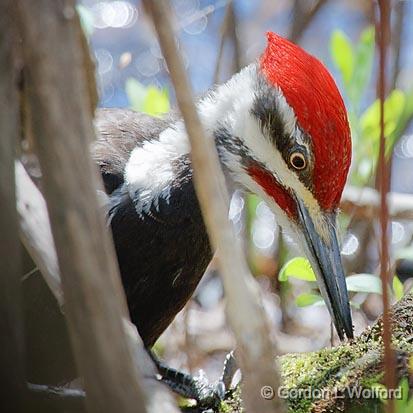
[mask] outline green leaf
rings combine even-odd
[[[147,93],[144,100],[143,107],[143,112],[153,116],[157,116],[168,112],[170,108],[169,102],[169,98],[167,90],[165,89],[160,90],[154,86],[149,86],[147,89]]]
[[[403,297],[404,293],[404,289],[403,284],[400,280],[396,274],[393,278],[392,287],[393,285],[393,291],[395,296],[397,300],[399,300]]]
[[[318,306],[324,306],[325,302],[321,295],[313,293],[303,293],[299,295],[298,295],[295,300],[297,307]],[[354,302],[350,300],[350,304],[352,308],[359,310],[361,308],[360,304]]]
[[[245,197],[246,209],[246,228],[248,232],[248,239],[250,240],[252,236],[252,234],[253,224],[256,218],[256,210],[258,206],[261,201],[261,199],[255,195],[251,193],[247,193]]]
[[[281,269],[279,275],[279,281],[286,281],[290,277],[291,277],[307,281],[317,281],[314,273],[309,262],[306,258],[302,257],[296,257],[287,262]]]
[[[366,182],[368,178],[372,175],[374,167],[374,161],[372,158],[368,157],[369,158],[364,158],[359,161],[357,168],[357,172],[359,176],[362,180],[364,182]]]
[[[403,378],[402,378],[399,384],[400,387],[402,391],[401,390],[402,396],[402,400],[406,401],[406,403],[409,399],[410,389],[409,380],[405,377]]]
[[[376,100],[363,114],[360,119],[360,123],[363,142],[374,145],[374,155],[378,155],[378,144],[380,136],[380,105],[379,100]],[[384,106],[384,110],[385,136],[388,137],[396,130],[401,116],[403,114],[406,100],[406,95],[400,90],[394,89],[385,101]],[[390,141],[386,140],[386,145],[388,145]]]
[[[375,32],[374,27],[370,26],[361,33],[359,41],[355,47],[354,56],[354,70],[348,92],[349,97],[356,110],[356,114],[358,114],[361,98],[369,82],[372,72],[374,58],[375,44]]]
[[[384,404],[387,400],[388,399],[383,396],[386,395],[386,386],[380,383],[375,383],[370,386],[370,387],[379,398]]]
[[[169,111],[170,110],[169,97],[167,89],[163,89],[161,90],[154,86],[150,86],[146,87],[135,79],[129,77],[126,81],[125,89],[131,108],[136,111],[142,112],[154,116],[158,116]]]
[[[349,39],[345,33],[340,30],[335,30],[331,36],[330,45],[330,52],[335,65],[339,70],[345,84],[348,85],[352,79],[354,68],[354,55],[352,45]]]
[[[396,254],[396,259],[406,259],[413,260],[413,246],[409,246],[409,247],[402,248],[397,251]]]
[[[370,274],[356,274],[358,275],[353,275],[346,278],[346,282],[348,291],[382,294],[382,287],[380,278],[374,275]]]
[[[79,16],[81,25],[86,37],[88,37],[93,33],[94,29],[94,19],[93,14],[89,9],[82,5],[78,4],[76,7],[77,12]]]
[[[413,405],[413,399],[409,399],[410,388],[408,379],[407,378],[403,378],[400,382],[398,387],[397,389],[398,391],[399,389],[401,398],[396,398],[395,401],[395,412],[398,413],[409,413],[412,411]]]
[[[136,111],[140,112],[144,112],[144,103],[147,91],[144,85],[143,85],[135,79],[131,78],[127,78],[125,86],[125,89],[129,102],[131,108]]]
[[[247,193],[249,194],[246,194],[246,201],[247,213],[249,214],[249,218],[251,221],[255,218],[256,214],[256,210],[261,201],[259,197],[254,194],[251,193]]]
[[[303,293],[297,296],[295,301],[297,306],[300,307],[305,307],[310,306],[316,304],[322,304],[323,300],[321,296],[317,294],[309,293]]]
[[[386,148],[386,153],[388,156],[391,152],[394,146],[403,135],[406,129],[407,124],[411,119],[413,115],[413,90],[411,90],[405,94],[405,102],[403,111],[398,119],[397,126],[393,132],[388,136]]]

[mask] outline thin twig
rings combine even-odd
[[[182,29],[186,27],[203,18],[204,18],[220,9],[225,7],[233,0],[219,0],[214,3],[216,4],[211,4],[203,8],[196,12],[192,15],[187,18],[183,19],[182,21],[178,22],[177,29]]]
[[[196,355],[194,354],[195,350],[193,343],[193,339],[190,330],[189,326],[190,322],[190,315],[191,299],[184,308],[183,313],[183,322],[185,330],[184,335],[184,341],[183,345],[184,353],[186,356],[186,363],[188,371],[192,374],[196,365],[195,361]]]
[[[223,21],[220,30],[221,34],[219,47],[217,59],[214,72],[213,79],[213,83],[215,84],[219,82],[219,77],[221,70],[221,66],[225,42],[227,38],[228,34],[228,28],[230,16],[230,9],[232,2],[232,0],[228,5],[226,9]]]
[[[86,412],[85,405],[86,395],[84,389],[78,389],[46,385],[27,383],[30,401],[39,403],[42,406],[51,405],[60,411],[74,410],[77,413]]]
[[[232,1],[229,6],[229,18],[228,33],[232,42],[234,50],[233,66],[234,72],[238,72],[242,68],[243,64],[243,59],[240,41],[237,30],[238,28],[238,20],[236,12],[234,3]]]
[[[379,216],[380,210],[380,193],[375,189],[366,187],[362,188],[358,188],[353,186],[345,186],[340,204],[340,209],[347,214],[352,217],[371,220],[375,219]],[[387,201],[389,217],[393,220],[413,220],[413,195],[393,192],[389,192],[387,195]]]
[[[234,50],[233,67],[233,73],[237,72],[241,69],[242,65],[242,56],[240,44],[237,32],[237,18],[235,13],[234,4],[231,0],[228,4],[221,28],[221,36],[219,48],[216,65],[214,70],[213,83],[215,84],[219,82],[219,78],[225,42],[227,39],[231,40],[232,45]]]
[[[147,9],[151,12],[162,50],[175,88],[178,104],[183,117],[191,145],[191,156],[194,172],[194,181],[201,208],[213,247],[218,251],[220,268],[225,290],[228,320],[236,337],[239,346],[240,362],[244,380],[244,400],[248,411],[264,413],[284,410],[284,406],[276,395],[280,381],[274,363],[275,348],[269,337],[268,324],[262,306],[258,286],[250,274],[238,240],[234,236],[233,229],[228,219],[228,196],[223,175],[213,140],[206,137],[193,100],[193,96],[179,52],[174,41],[172,27],[170,20],[170,10],[165,1],[145,1]],[[275,394],[274,400],[265,400],[261,395],[262,386],[271,386]]]
[[[388,0],[379,0],[380,19],[379,24],[379,83],[378,88],[380,103],[380,138],[379,171],[380,203],[381,246],[380,263],[380,275],[383,287],[383,330],[384,356],[384,369],[385,383],[388,389],[395,389],[395,363],[394,354],[391,345],[392,330],[389,300],[389,292],[387,286],[389,285],[390,277],[389,262],[388,227],[389,215],[387,201],[387,196],[389,189],[389,167],[385,152],[384,109],[384,105],[386,90],[386,79],[385,75],[389,29],[390,15],[390,6]],[[387,411],[390,413],[394,412],[394,402],[390,399],[387,406]]]
[[[406,1],[397,1],[395,5],[395,12],[396,18],[394,24],[394,30],[392,36],[392,47],[394,55],[394,61],[392,73],[391,88],[392,89],[396,88],[397,81],[399,74],[400,70],[401,48],[402,50],[403,37],[404,19],[406,11]]]
[[[296,43],[300,40],[304,32],[313,20],[323,7],[327,4],[328,0],[317,0],[315,4],[309,9],[304,8],[304,3],[308,3],[307,1],[303,2],[302,0],[295,0],[294,3],[293,9],[292,24],[289,36],[288,36],[290,40]]]

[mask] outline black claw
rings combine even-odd
[[[216,411],[220,404],[225,398],[228,393],[232,391],[231,386],[232,381],[235,374],[238,369],[232,352],[227,355],[225,360],[223,372],[221,380],[214,384],[210,384],[205,374],[201,370],[198,376],[193,376],[187,373],[181,372],[173,368],[168,367],[162,362],[149,350],[149,353],[157,368],[160,376],[160,380],[173,390],[176,393],[186,398],[193,399],[197,401],[197,405],[203,413],[213,409],[210,411]]]
[[[233,380],[238,370],[238,367],[233,350],[226,355],[224,363],[223,373],[222,373],[220,381],[224,384],[226,391],[228,391],[232,389],[232,387],[235,387],[238,383],[234,386],[233,384]]]

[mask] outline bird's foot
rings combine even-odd
[[[216,412],[222,401],[229,397],[239,383],[236,379],[236,374],[238,370],[233,352],[230,352],[225,359],[223,371],[221,378],[215,383],[209,383],[205,374],[201,369],[196,377],[182,372],[167,366],[151,353],[151,355],[157,367],[159,374],[159,380],[164,383],[176,393],[186,398],[195,400],[197,404],[197,411],[202,412]]]

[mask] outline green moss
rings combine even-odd
[[[383,381],[383,347],[381,334],[382,325],[380,320],[351,343],[346,343],[333,348],[310,353],[290,354],[278,358],[281,372],[283,387],[283,395],[290,396],[294,390],[296,395],[300,389],[304,391],[310,389],[326,390],[330,397],[318,399],[307,397],[287,397],[289,412],[294,413],[334,413],[338,412],[357,413],[377,413],[382,411],[383,404],[379,399],[371,400],[357,399],[348,397],[347,389],[370,389]],[[398,357],[398,365],[402,367],[398,371],[400,379],[408,374],[411,359],[413,355],[413,324],[410,319],[413,312],[413,294],[408,294],[393,307],[393,336],[392,343]],[[221,404],[220,413],[238,413],[243,411],[242,402],[239,390],[232,397]],[[413,363],[409,370],[413,370]]]
[[[361,378],[360,383],[363,388],[371,388],[378,384],[378,383],[382,383],[384,374],[382,371],[380,371],[376,373],[372,373],[371,376]]]
[[[241,391],[239,387],[235,390],[234,390],[230,397],[226,399],[227,400],[221,402],[219,409],[219,413],[241,413],[245,412],[242,406]]]
[[[219,413],[231,413],[232,411],[231,407],[230,406],[226,401],[222,401],[219,407]]]
[[[371,330],[352,343],[346,343],[331,349],[324,349],[318,352],[286,355],[279,358],[283,385],[286,390],[284,394],[288,396],[287,400],[289,411],[296,413],[307,413],[315,411],[330,411],[329,407],[337,409],[337,404],[346,409],[356,405],[361,409],[364,403],[372,403],[361,400],[349,399],[345,396],[348,395],[347,389],[356,389],[370,388],[378,383],[382,383],[383,375],[381,363],[382,357],[382,342],[379,326],[378,330]],[[398,353],[413,354],[413,345],[403,338],[400,331],[396,329],[393,341],[393,346]],[[322,398],[314,400],[314,389]]]

